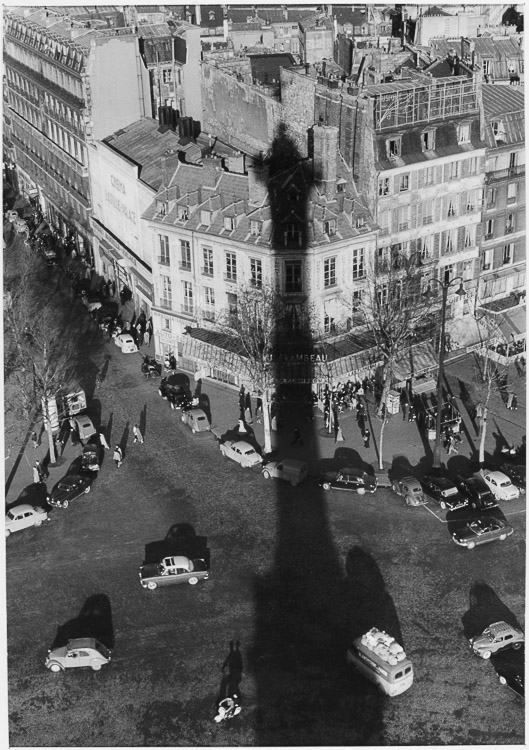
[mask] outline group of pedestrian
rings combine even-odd
[[[462,437],[458,434],[453,432],[453,430],[447,429],[445,436],[445,446],[447,455],[451,455],[453,453],[458,454],[458,446],[462,441]]]
[[[33,468],[33,480],[35,484],[43,483],[49,476],[49,472],[48,468],[44,464],[37,460]]]
[[[507,399],[506,406],[508,410],[517,410],[518,406],[517,405],[517,397],[515,392],[511,390],[512,391],[509,391]]]
[[[244,385],[242,385],[239,392],[238,402],[239,404],[240,419],[247,424],[251,425],[253,422],[252,409],[251,396],[250,392],[246,390]],[[262,399],[260,399],[261,403],[261,415],[262,413]]]

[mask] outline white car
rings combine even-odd
[[[115,345],[119,347],[123,353],[134,353],[138,351],[138,348],[135,343],[131,335],[127,333],[121,333],[115,337],[114,341]]]
[[[237,462],[244,468],[249,468],[262,463],[262,459],[261,457],[250,444],[245,441],[237,441],[227,440],[220,443],[220,450],[223,455]]]
[[[21,504],[9,510],[5,517],[6,526],[5,529],[5,534],[7,538],[11,533],[33,526],[40,526],[44,520],[49,520],[47,512],[39,507],[34,507],[28,504]]]
[[[496,471],[482,470],[480,473],[486,483],[497,500],[503,500],[505,501],[519,498],[520,492],[518,488],[514,486],[508,476],[502,472]]]

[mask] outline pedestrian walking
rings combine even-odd
[[[238,423],[238,432],[242,434],[248,433],[245,426],[245,423],[243,418],[239,418]]]
[[[370,431],[367,429],[365,429],[363,435],[363,439],[365,449],[369,448],[370,444]]]
[[[517,398],[516,393],[513,393],[512,397],[511,406],[511,410],[517,410]]]
[[[143,444],[144,440],[141,432],[137,424],[136,423],[133,427],[133,443],[139,442],[137,443]]]
[[[35,464],[35,468],[38,474],[39,478],[39,482],[43,482],[44,480],[44,471],[40,461],[36,461]]]
[[[447,446],[447,455],[450,455],[452,453],[458,453],[458,449],[457,451],[455,436],[452,434],[448,437]]]
[[[259,394],[256,399],[256,417],[257,423],[261,424],[262,422],[263,408],[262,398]]]
[[[116,445],[114,449],[113,455],[113,459],[119,469],[120,465],[121,466],[123,460],[123,456],[121,448],[117,445]]]
[[[294,445],[298,443],[303,446],[303,440],[300,431],[298,427],[295,427],[292,434],[293,438],[291,445]]]
[[[34,484],[38,484],[42,482],[42,480],[38,469],[35,465],[33,468],[33,480]]]
[[[345,440],[341,426],[338,426],[337,429],[335,438],[335,442],[344,442]]]
[[[36,449],[39,447],[39,440],[36,432],[34,430],[31,435],[31,439],[33,444],[33,448]]]
[[[101,446],[109,451],[110,447],[103,432],[99,432],[99,439]]]
[[[149,328],[146,328],[143,335],[143,343],[145,346],[149,346],[150,342],[150,333],[148,329]]]
[[[480,400],[477,405],[475,410],[475,414],[477,419],[480,420],[483,418],[483,406]]]
[[[514,394],[511,390],[508,394],[506,405],[507,410],[511,410],[512,408],[512,403]]]

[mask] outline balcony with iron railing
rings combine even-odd
[[[525,176],[525,164],[512,166],[499,170],[485,173],[485,183],[488,184],[506,179],[511,179],[514,177],[521,177]]]

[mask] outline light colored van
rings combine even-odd
[[[375,628],[373,628],[362,636],[354,640],[352,646],[347,652],[346,658],[348,663],[352,665],[368,679],[377,685],[381,692],[391,697],[401,694],[411,687],[413,680],[413,667],[411,662],[407,657],[402,647],[388,634]]]
[[[270,462],[265,465],[262,470],[263,476],[267,479],[272,477],[282,479],[290,482],[292,486],[296,486],[308,476],[308,466],[305,462],[293,459],[285,459],[278,462]]]

